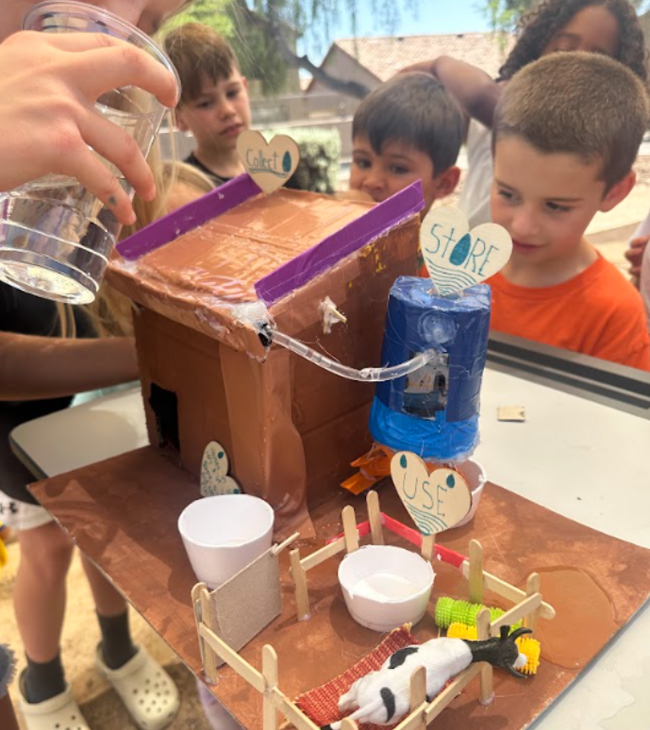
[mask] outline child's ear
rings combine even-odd
[[[185,121],[183,111],[184,110],[177,107],[173,112],[175,124],[179,131],[184,132],[188,132],[189,128]]]
[[[242,85],[243,85],[246,90],[248,90],[248,82],[246,77],[242,75],[241,78]]]
[[[617,183],[613,185],[604,197],[599,208],[600,212],[608,212],[625,199],[634,187],[636,180],[636,172],[630,171],[624,178]]]
[[[435,189],[435,199],[443,198],[454,192],[458,184],[460,176],[460,170],[457,166],[453,166],[438,175],[434,177]]]

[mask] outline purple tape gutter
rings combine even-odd
[[[339,261],[381,235],[412,215],[418,213],[424,206],[421,182],[417,181],[378,205],[334,234],[333,234],[255,283],[255,289],[259,298],[270,305],[306,283],[318,274],[330,268]]]
[[[198,199],[147,226],[118,244],[116,249],[124,259],[131,261],[139,258],[174,240],[179,236],[228,211],[252,197],[261,193],[260,189],[248,175],[244,174],[237,177]]]

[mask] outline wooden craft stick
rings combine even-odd
[[[201,615],[200,592],[202,587],[206,587],[204,583],[201,582],[194,585],[192,589],[191,596],[193,611],[199,646],[202,664],[205,667],[205,646],[203,641],[200,636],[199,630],[201,621]]]
[[[261,673],[257,670],[235,651],[231,647],[204,624],[200,626],[200,635],[219,657],[260,693],[263,693],[265,688],[265,680]]]
[[[317,725],[308,717],[292,702],[288,698],[277,686],[272,692],[271,697],[273,702],[277,709],[286,719],[289,724],[294,726],[298,730],[321,730],[319,726]]]
[[[346,550],[347,554],[356,551],[359,547],[359,541],[356,523],[356,518],[354,509],[350,504],[342,509],[342,519],[344,531],[344,537]]]
[[[518,603],[527,597],[526,593],[490,573],[483,571],[483,582],[484,588],[490,590],[515,603]],[[553,619],[556,614],[555,609],[549,604],[542,601],[539,611],[539,617],[546,619]],[[470,568],[469,561],[464,561],[462,565],[462,571],[465,578],[469,578],[470,572]]]
[[[356,722],[347,718],[345,718],[342,722],[341,726],[341,730],[358,730],[358,726]]]
[[[457,676],[455,680],[442,691],[436,697],[428,706],[426,710],[426,721],[427,727],[453,700],[480,672],[481,668],[480,664],[473,664],[461,674]],[[399,725],[400,730],[406,730]]]
[[[277,545],[276,545],[271,548],[273,555],[277,555],[281,552],[299,537],[300,533],[296,532]]]
[[[267,644],[263,646],[262,657],[262,673],[265,683],[265,688],[263,700],[263,730],[277,730],[277,711],[272,699],[272,690],[276,688],[278,684],[278,668],[277,655],[272,646]]]
[[[490,638],[490,620],[491,616],[490,612],[487,608],[483,608],[478,614],[476,618],[477,634],[477,639],[480,641]]]
[[[421,549],[421,554],[423,558],[429,562],[433,559],[435,549],[435,545],[436,533],[422,536]]]
[[[483,570],[483,551],[481,543],[476,540],[471,540],[469,544],[469,592],[470,602],[474,603],[481,604],[483,600],[483,589],[484,585]]]
[[[482,662],[480,677],[480,687],[479,702],[485,706],[491,704],[494,698],[493,679],[493,667],[486,662]],[[490,636],[490,612],[486,607],[479,612],[477,619],[477,636],[478,640],[487,640]]]
[[[415,712],[411,712],[404,718],[401,721],[393,730],[419,730],[425,721],[423,719],[421,710],[416,710]]]
[[[532,573],[528,578],[526,588],[526,592],[529,596],[540,592],[541,580],[538,573]],[[539,609],[533,611],[527,616],[524,619],[524,626],[531,629],[534,633],[537,629]]]
[[[342,536],[341,538],[312,553],[301,560],[301,564],[304,570],[307,571],[346,549],[345,540]]]
[[[506,625],[512,625],[526,617],[530,613],[537,610],[542,604],[542,597],[539,592],[527,597],[508,611],[491,623],[491,632],[493,636],[497,636],[499,632],[500,627]]]
[[[377,545],[384,545],[383,527],[381,521],[381,514],[378,495],[376,491],[372,490],[368,494],[366,500],[372,539],[372,544]]]
[[[295,595],[297,616],[299,621],[308,619],[310,615],[310,603],[305,569],[301,563],[299,550],[295,549],[290,552],[291,573],[295,587]]]
[[[424,722],[425,717],[424,712],[427,698],[426,689],[426,670],[424,666],[420,666],[412,674],[410,680],[410,712],[413,713],[417,712],[420,716],[421,722],[419,727],[424,730],[426,726]]]
[[[201,608],[201,619],[199,625],[199,640],[202,638],[202,628],[214,629],[211,623],[211,609],[210,594],[206,585],[202,583],[198,592],[198,595]],[[203,668],[207,680],[212,684],[217,683],[217,658],[212,650],[204,643]]]

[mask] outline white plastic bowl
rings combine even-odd
[[[190,503],[183,511],[178,520],[178,528],[196,577],[212,588],[218,587],[245,567],[271,547],[274,516],[272,507],[260,498],[243,494],[208,496]]]
[[[430,563],[415,552],[398,547],[369,545],[347,555],[339,565],[338,576],[347,608],[355,621],[368,628],[381,632],[387,632],[406,622],[416,624],[425,614],[434,581],[434,572]]]
[[[486,474],[482,465],[472,459],[469,459],[454,466],[465,479],[471,491],[471,505],[470,510],[464,518],[450,529],[452,529],[466,525],[472,520],[476,513],[485,484],[487,480]]]

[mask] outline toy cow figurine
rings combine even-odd
[[[502,626],[500,636],[481,641],[475,641],[453,638],[437,638],[419,645],[412,645],[398,650],[387,659],[379,670],[372,672],[357,680],[339,700],[339,711],[343,713],[358,708],[347,718],[358,722],[385,725],[394,724],[407,714],[410,708],[410,680],[413,673],[420,666],[425,666],[427,697],[429,701],[438,694],[449,680],[475,662],[485,661],[496,667],[503,668],[517,678],[526,678],[524,674],[518,671],[526,665],[528,658],[519,652],[515,639],[531,630],[527,628],[520,628],[510,634],[510,626]],[[341,721],[324,726],[329,730],[340,730]]]

